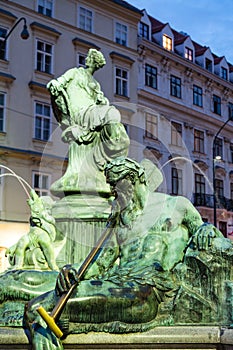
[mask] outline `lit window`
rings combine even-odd
[[[145,38],[149,40],[149,25],[146,24],[142,22],[140,22],[139,27],[139,36],[143,38]]]
[[[89,32],[92,32],[93,30],[93,15],[92,11],[89,10],[83,7],[80,7],[79,10],[79,28]]]
[[[177,77],[172,75],[170,79],[170,92],[172,96],[179,98],[181,98],[181,79]]]
[[[116,68],[115,71],[115,79],[116,85],[115,83],[116,89],[115,93],[118,95],[121,95],[127,97],[128,95],[128,71],[124,69],[118,68]]]
[[[32,181],[33,187],[36,193],[40,196],[44,196],[49,195],[50,181],[50,175],[44,174],[37,172],[33,172],[32,177]]]
[[[177,195],[182,195],[183,191],[182,178],[182,169],[172,168],[172,194]]]
[[[36,69],[39,71],[44,72],[50,74],[52,74],[52,55],[53,47],[52,45],[42,41],[40,41],[38,39],[37,44],[36,64]]]
[[[51,121],[51,109],[49,105],[37,102],[35,105],[35,138],[39,140],[46,141],[48,141],[50,137]]]
[[[169,51],[172,51],[172,40],[169,36],[165,35],[163,35],[163,48],[164,48]]]
[[[3,132],[5,128],[5,100],[5,94],[1,92],[0,93],[0,132]]]
[[[157,116],[153,115],[149,113],[146,113],[146,119],[145,136],[148,138],[157,140],[158,134],[158,125]]]
[[[53,0],[38,0],[38,12],[45,15],[49,17],[52,17],[53,11]]]
[[[194,150],[195,152],[204,153],[204,132],[196,129],[194,129]]]
[[[202,107],[203,105],[203,97],[202,88],[195,85],[193,85],[193,104],[197,106]]]
[[[227,69],[223,67],[221,67],[221,78],[225,80],[229,79],[228,78]]]
[[[221,115],[221,98],[219,96],[213,95],[213,112],[219,115]]]
[[[171,124],[171,144],[174,145],[178,146],[182,146],[182,124],[175,122],[172,121]]]
[[[0,59],[5,60],[6,60],[6,42],[3,42],[7,34],[7,30],[4,28],[0,27]]]
[[[146,64],[145,69],[145,85],[151,87],[155,89],[157,89],[157,68],[150,65]]]
[[[193,61],[193,50],[187,47],[185,47],[185,58],[191,61]]]
[[[120,44],[124,46],[127,46],[127,26],[123,24],[119,23],[116,23],[115,34],[115,39],[116,43]]]

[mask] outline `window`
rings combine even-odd
[[[205,179],[203,175],[199,174],[195,174],[195,193],[201,194],[205,194]]]
[[[36,64],[36,69],[39,71],[44,72],[50,74],[52,73],[52,55],[53,47],[52,45],[42,41],[40,41],[38,39],[37,44]]]
[[[193,104],[197,106],[202,107],[203,105],[203,99],[202,88],[195,85],[193,85]]]
[[[38,12],[45,15],[49,17],[52,17],[53,13],[53,0],[38,0]]]
[[[51,111],[50,106],[42,103],[37,102],[35,105],[35,138],[39,140],[46,141],[48,141],[50,136],[51,120]]]
[[[230,183],[230,199],[233,200],[233,183]]]
[[[211,72],[212,72],[212,61],[207,58],[205,60],[205,69],[206,69]]]
[[[229,103],[228,106],[228,118],[232,118],[230,119],[233,120],[233,103]]]
[[[181,98],[181,79],[177,77],[172,75],[170,79],[170,93],[173,97],[174,96],[178,98]]]
[[[229,160],[232,164],[233,162],[233,143],[230,143],[230,160]]]
[[[146,113],[146,120],[145,135],[148,139],[149,138],[157,140],[158,135],[158,131],[157,116],[153,115],[149,113]]]
[[[224,187],[223,180],[217,179],[215,179],[216,193],[219,197],[223,197],[224,195]]]
[[[145,38],[149,40],[149,25],[146,24],[142,22],[140,22],[139,27],[139,36]]]
[[[178,146],[182,146],[182,124],[175,122],[171,122],[171,143],[174,145]]]
[[[219,115],[221,115],[221,98],[219,96],[213,95],[213,112]]]
[[[127,26],[123,24],[119,23],[116,23],[115,35],[115,39],[116,43],[120,44],[124,46],[127,46]]]
[[[86,65],[85,59],[86,61],[86,55],[80,54],[78,54],[77,59],[77,66],[80,67],[84,67],[85,69]]]
[[[115,71],[115,75],[116,89],[115,93],[118,95],[121,95],[127,97],[128,95],[128,71],[124,69],[118,68],[116,68]]]
[[[194,129],[194,150],[195,152],[204,153],[204,132],[196,129]]]
[[[92,11],[87,9],[83,7],[79,7],[79,28],[89,32],[92,32],[93,30],[93,15]]]
[[[219,221],[219,229],[225,238],[227,238],[227,222],[221,221]]]
[[[205,179],[203,175],[199,174],[195,174],[195,201],[194,205],[201,206],[206,205],[205,196]]]
[[[5,125],[5,94],[1,92],[0,93],[0,132],[4,132],[5,127],[4,123]]]
[[[151,87],[155,89],[157,89],[157,68],[152,66],[148,64],[146,64],[145,69],[145,85]]]
[[[0,59],[5,60],[6,60],[6,42],[3,42],[7,34],[7,30],[4,28],[0,27]]]
[[[172,169],[172,194],[177,195],[182,195],[182,171],[181,169],[173,168]]]
[[[217,137],[215,140],[214,147],[214,158],[219,157],[222,159],[223,157],[223,143],[222,139]]]
[[[221,67],[221,78],[225,79],[223,80],[228,80],[228,78],[227,69],[223,67]]]
[[[172,38],[171,38],[168,36],[164,34],[163,37],[163,48],[164,48],[169,51],[172,51]]]
[[[187,47],[185,47],[185,58],[191,61],[193,61],[193,50]]]
[[[36,193],[40,196],[44,196],[49,195],[50,179],[50,175],[34,172],[33,171],[32,177],[33,177],[32,181],[33,185],[33,189],[34,188]]]

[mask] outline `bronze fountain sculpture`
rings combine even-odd
[[[199,213],[187,198],[179,196],[175,197],[155,191],[162,181],[162,174],[154,164],[145,159],[139,163],[127,157],[129,139],[120,120],[120,113],[115,107],[110,105],[93,76],[94,72],[106,63],[101,52],[91,49],[86,60],[87,68],[73,68],[57,79],[48,84],[54,113],[63,131],[62,138],[69,146],[69,162],[66,173],[51,188],[52,193],[61,198],[56,202],[37,197],[32,190],[30,203],[31,211],[31,223],[30,232],[8,251],[12,268],[0,275],[1,304],[0,309],[0,322],[2,326],[23,326],[30,331],[34,350],[47,349],[63,349],[62,339],[70,333],[103,332],[118,333],[143,332],[160,325],[199,324],[219,324],[230,325],[232,321],[229,308],[231,304],[233,247],[231,241],[223,237],[222,233],[213,225],[203,222]],[[58,263],[50,244],[60,246],[60,256],[66,259],[66,264]],[[85,247],[80,237],[87,231],[92,238]],[[66,252],[72,243],[74,247],[72,256]],[[104,208],[102,216],[98,211],[98,206]]]

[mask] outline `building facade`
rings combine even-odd
[[[3,233],[8,232],[8,239],[0,242],[2,246],[9,246],[16,237],[12,230],[13,224],[17,225],[19,234],[26,231],[29,211],[26,201],[30,187],[35,188],[40,195],[49,194],[50,184],[60,177],[66,167],[67,159],[67,145],[61,141],[61,132],[52,112],[49,94],[45,86],[50,80],[59,76],[72,66],[85,66],[85,58],[90,47],[103,51],[107,65],[95,74],[110,102],[118,107],[131,141],[129,156],[139,161],[145,157],[151,159],[163,172],[164,180],[158,189],[172,195],[183,195],[189,198],[199,210],[204,220],[213,222],[213,178],[215,178],[217,198],[216,209],[218,227],[227,235],[233,231],[233,124],[229,119],[233,114],[233,67],[224,57],[217,57],[210,49],[193,41],[189,35],[175,31],[170,25],[159,22],[145,11],[141,11],[122,0],[19,0],[12,1],[2,0],[0,7],[0,39],[2,43],[0,53],[0,162],[1,166],[0,201],[0,236],[5,237]],[[30,35],[27,40],[21,40],[20,35],[23,20],[19,23],[5,43],[4,38],[15,23],[25,17]],[[226,121],[226,124],[216,138],[216,134]],[[22,178],[16,178],[12,172]]]

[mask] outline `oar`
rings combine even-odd
[[[41,306],[38,307],[37,310],[48,326],[58,338],[62,337],[63,333],[57,325],[56,321],[60,316],[68,300],[84,275],[87,269],[97,256],[101,249],[105,244],[107,240],[111,237],[114,227],[116,223],[116,216],[111,218],[108,223],[101,236],[84,261],[80,267],[76,276],[76,281],[70,288],[67,293],[61,295],[56,305],[50,314]]]

